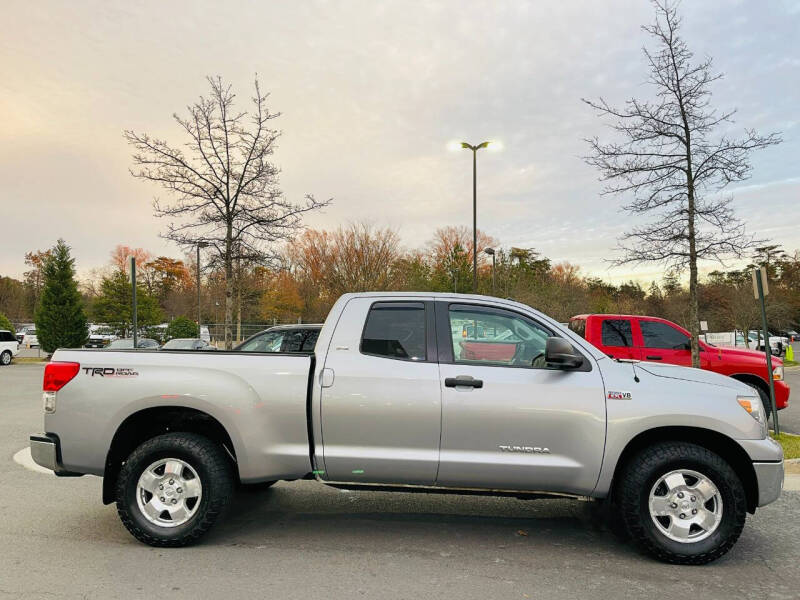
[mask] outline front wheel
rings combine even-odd
[[[144,442],[127,459],[119,474],[117,485],[117,509],[122,522],[131,534],[139,540],[152,546],[173,547],[189,545],[200,539],[226,511],[234,490],[234,479],[230,462],[221,447],[206,437],[196,434],[179,432],[161,435]]]
[[[703,564],[713,561],[728,552],[736,542],[744,526],[746,515],[746,500],[743,486],[738,476],[726,461],[706,448],[685,442],[664,442],[643,450],[626,465],[616,486],[617,506],[625,528],[633,540],[643,549],[660,560],[675,564]]]
[[[10,364],[12,359],[12,355],[10,350],[4,350],[0,355],[0,365],[6,366]]]

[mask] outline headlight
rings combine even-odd
[[[784,378],[784,367],[782,364],[773,368],[773,379],[776,381],[782,381]]]
[[[763,405],[759,397],[750,397],[740,396],[736,398],[741,407],[750,414],[753,418],[764,426],[766,425],[766,417]]]

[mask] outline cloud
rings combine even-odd
[[[307,193],[336,199],[331,207],[307,220],[311,226],[330,227],[358,218],[399,228],[407,246],[421,246],[439,225],[472,224],[470,154],[447,152],[448,140],[503,139],[503,152],[479,154],[478,225],[507,245],[532,246],[552,258],[578,263],[588,272],[611,278],[658,274],[658,268],[609,270],[606,261],[626,227],[620,199],[600,197],[597,174],[581,161],[585,137],[608,131],[579,98],[605,96],[614,103],[646,92],[640,25],[652,19],[649,4],[625,2],[520,2],[446,1],[409,6],[406,1],[350,2],[218,4],[92,2],[72,4],[11,4],[4,16],[16,25],[0,39],[0,63],[5,71],[0,90],[0,176],[4,182],[0,198],[9,228],[0,247],[0,273],[20,275],[25,251],[49,246],[60,236],[72,244],[83,272],[106,262],[109,250],[119,242],[177,256],[181,251],[157,237],[167,224],[152,217],[151,200],[163,191],[134,180],[127,172],[130,152],[120,136],[125,127],[147,131],[174,141],[182,139],[170,116],[206,90],[203,76],[218,73],[233,83],[245,103],[254,72],[271,93],[271,109],[284,112],[277,125],[285,132],[275,157],[287,197],[300,198]],[[800,65],[792,59],[800,16],[788,3],[684,3],[685,34],[699,57],[709,52],[726,75],[713,96],[723,107],[739,106],[737,127],[755,126],[765,131],[794,128],[800,88]],[[789,248],[800,246],[800,217],[795,209],[800,145],[791,134],[783,146],[754,157],[754,180],[735,191],[741,213],[753,226]]]

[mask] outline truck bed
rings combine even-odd
[[[119,426],[127,419],[141,411],[171,407],[191,408],[210,415],[224,427],[230,436],[242,481],[256,481],[300,477],[311,471],[307,422],[307,396],[314,357],[309,355],[217,351],[143,351],[75,349],[55,351],[53,361],[80,363],[80,370],[73,380],[59,392],[56,413],[45,415],[45,430],[58,432],[63,452],[61,459],[66,470],[103,475],[106,453]]]

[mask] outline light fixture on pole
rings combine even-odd
[[[481,149],[489,147],[491,145],[498,149],[502,146],[497,142],[485,141],[479,144],[474,145],[464,142],[459,143],[461,148],[468,149],[473,152],[473,293],[477,293],[477,201],[477,177],[476,173],[477,163],[477,151]],[[454,144],[450,144],[451,149],[457,146]]]
[[[197,243],[196,252],[196,271],[197,293],[197,311],[198,337],[201,338],[201,288],[200,249],[208,246],[210,244],[201,241]]]
[[[494,248],[484,248],[484,253],[492,257],[492,295],[494,296],[496,295],[495,288],[495,270],[496,264],[495,262],[496,258],[496,254]]]

